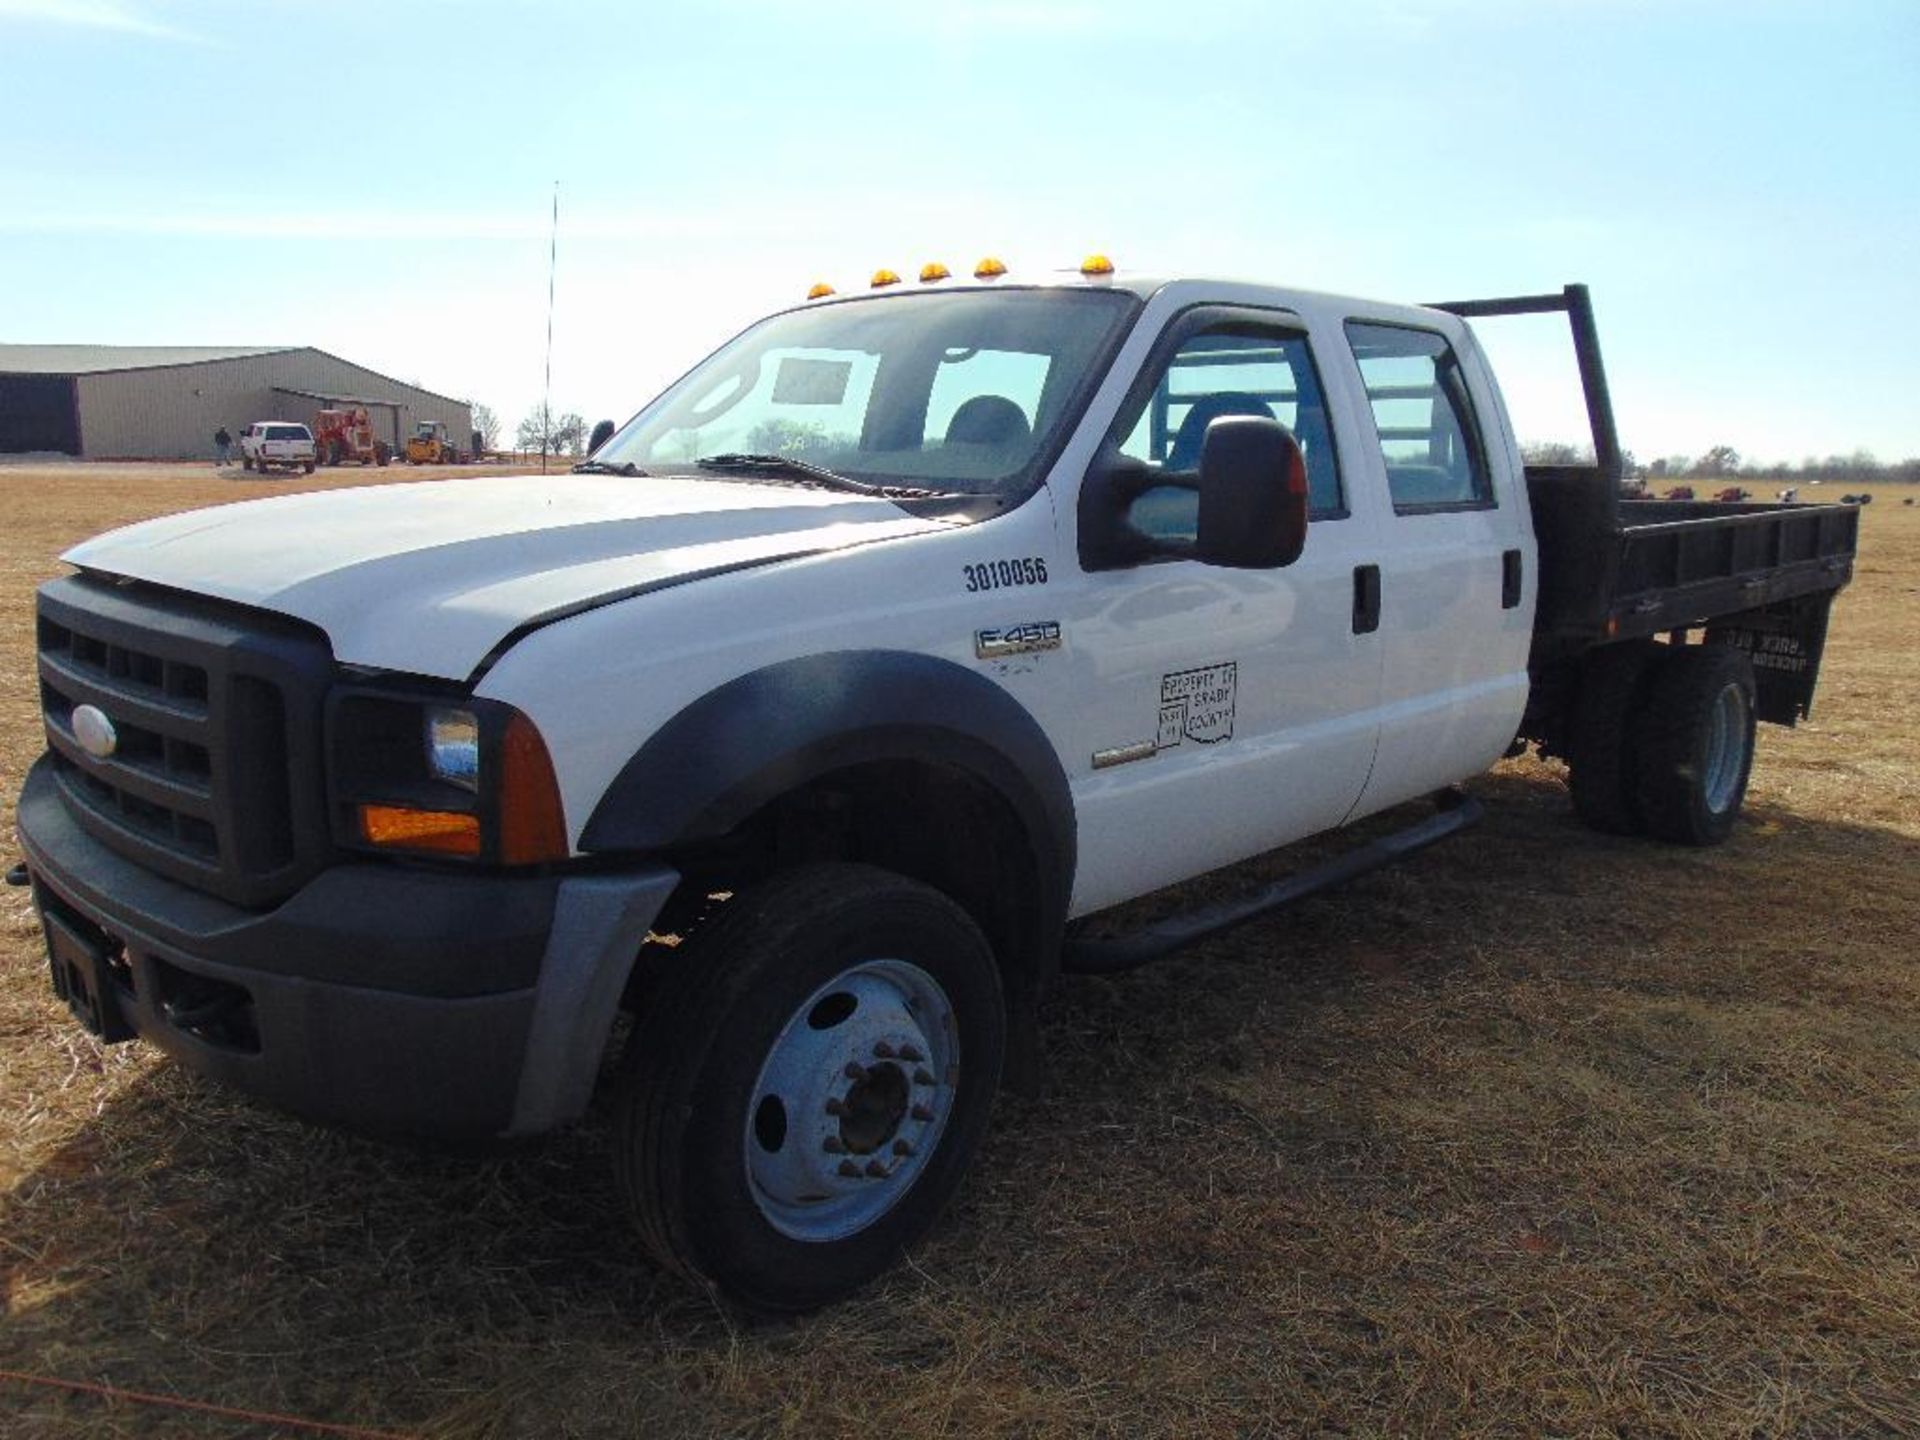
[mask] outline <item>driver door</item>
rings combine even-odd
[[[1293,565],[1269,570],[1227,569],[1188,558],[1152,558],[1128,567],[1082,573],[1068,619],[1078,690],[1070,768],[1079,818],[1080,860],[1072,913],[1083,914],[1342,823],[1365,787],[1378,736],[1383,667],[1381,637],[1356,616],[1356,570],[1375,558],[1370,519],[1349,503],[1307,326],[1293,315],[1236,307],[1201,307],[1175,319],[1109,438],[1120,451],[1163,473],[1194,471],[1207,424],[1239,413],[1271,416],[1292,428],[1306,456],[1312,508],[1305,549]],[[1128,520],[1148,537],[1192,539],[1198,522],[1196,492],[1155,486],[1135,500]]]

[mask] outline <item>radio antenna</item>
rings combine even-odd
[[[541,474],[546,475],[548,453],[553,443],[550,406],[555,276],[557,265],[557,233],[559,181],[555,180],[553,190],[549,266],[549,297],[542,416]]]

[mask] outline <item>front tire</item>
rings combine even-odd
[[[808,1311],[845,1297],[877,1275],[928,1228],[957,1187],[987,1125],[1005,1049],[1006,1008],[991,948],[966,912],[929,886],[875,867],[830,863],[781,874],[739,895],[672,956],[631,1041],[615,1122],[616,1177],[646,1246],[660,1260],[752,1310]]]
[[[1755,686],[1752,664],[1744,652],[1722,645],[1671,647],[1655,666],[1635,733],[1638,756],[1638,802],[1649,834],[1672,843],[1700,846],[1720,844],[1730,835],[1741,809],[1750,773],[1756,729]]]

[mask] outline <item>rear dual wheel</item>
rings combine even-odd
[[[965,911],[929,886],[873,867],[835,863],[789,871],[737,896],[675,953],[632,1037],[615,1128],[616,1178],[648,1249],[662,1261],[753,1310],[806,1311],[842,1298],[874,1277],[925,1232],[958,1185],[986,1127],[1006,1043],[1004,1000],[991,948]]]
[[[1744,652],[1725,645],[1672,648],[1652,675],[1634,733],[1637,752],[1637,800],[1648,834],[1674,843],[1703,846],[1721,843],[1730,835],[1743,803],[1752,763],[1756,730],[1755,685],[1751,662]]]
[[[1588,660],[1569,740],[1569,783],[1576,811],[1591,828],[1618,835],[1646,834],[1675,844],[1716,845],[1730,836],[1743,802],[1752,762],[1756,729],[1755,686],[1751,662],[1744,652],[1723,645],[1665,646],[1636,642],[1603,649]]]
[[[1569,787],[1575,813],[1591,828],[1608,834],[1635,835],[1645,830],[1636,787],[1634,724],[1659,648],[1650,642],[1630,642],[1600,649],[1587,657],[1568,739]]]

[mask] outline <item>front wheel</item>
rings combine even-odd
[[[1752,762],[1756,729],[1755,686],[1752,664],[1744,652],[1725,645],[1672,647],[1657,662],[1647,686],[1635,736],[1638,764],[1638,803],[1649,835],[1675,843],[1702,846],[1722,843],[1731,833],[1743,802]]]
[[[940,891],[889,872],[860,865],[830,864],[789,871],[737,896],[672,957],[632,1037],[615,1127],[616,1177],[649,1251],[750,1309],[791,1312],[815,1309],[856,1291],[926,1231],[956,1188],[986,1127],[1005,1049],[1006,1011],[992,951],[974,922]]]

